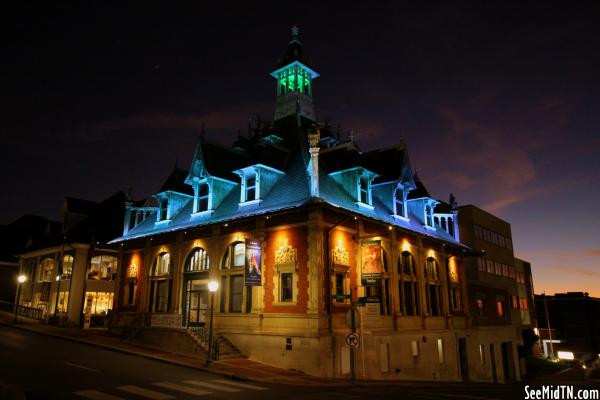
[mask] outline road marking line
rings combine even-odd
[[[173,396],[168,394],[162,393],[147,389],[135,386],[127,385],[129,386],[121,386],[116,388],[124,391],[134,394],[145,397],[155,400],[163,400],[176,398]]]
[[[125,400],[124,398],[111,395],[94,390],[85,390],[81,391],[76,391],[72,393],[74,394],[83,397],[95,400]]]
[[[212,382],[216,382],[224,384],[243,388],[247,389],[260,390],[269,390],[268,388],[242,383],[235,382],[228,380],[220,379],[218,380],[212,380]]]
[[[431,395],[439,397],[461,398],[467,399],[480,400],[501,400],[499,399],[490,397],[480,396],[469,395],[457,394],[451,394],[453,395],[437,393],[429,392],[419,392],[419,393],[427,395]]]
[[[242,390],[221,386],[223,385],[219,385],[201,381],[197,381],[192,380],[188,381],[183,382],[185,383],[192,384],[210,389],[219,390],[227,392],[239,392]]]
[[[101,372],[100,370],[83,366],[81,365],[68,362],[64,362],[64,364],[77,368],[94,372]]]
[[[189,387],[168,382],[158,382],[152,384],[154,385],[172,390],[181,392],[194,395],[205,395],[213,393],[211,392],[202,390]]]

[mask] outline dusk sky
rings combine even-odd
[[[136,199],[155,193],[176,162],[187,169],[202,122],[208,138],[228,145],[257,113],[269,120],[274,110],[275,82],[269,75],[286,48],[293,23],[300,26],[300,40],[320,77],[314,83],[314,102],[318,119],[340,125],[343,137],[351,130],[363,151],[406,140],[412,163],[433,196],[445,200],[452,191],[460,204],[475,204],[511,223],[516,256],[532,262],[536,292],[586,291],[600,298],[600,12],[589,2],[503,2],[493,7],[483,2],[446,2],[417,7],[416,2],[304,2],[245,3],[244,7],[198,3],[198,8],[175,8],[169,1],[156,8],[146,3],[125,9],[118,3],[90,2],[85,6],[27,5],[3,11],[1,157],[2,183],[0,223],[9,223],[24,214],[37,214],[59,220],[64,195],[99,200],[131,185]]]

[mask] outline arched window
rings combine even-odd
[[[243,312],[250,313],[252,306],[252,286],[244,286],[245,257],[246,247],[244,242],[233,242],[227,249],[223,257],[221,265],[221,277],[220,288],[222,288],[220,298],[220,312],[239,313]]]
[[[434,316],[441,316],[443,313],[442,309],[443,305],[442,300],[442,285],[439,279],[439,270],[437,261],[432,257],[428,257],[426,261],[425,270],[425,275],[427,280],[426,289],[427,303],[429,315]]]
[[[245,267],[245,242],[235,242],[229,246],[224,256],[222,265],[222,269],[237,269]]]
[[[88,269],[87,279],[100,280],[113,280],[116,278],[117,262],[117,258],[113,256],[105,255],[100,255],[92,258]]]
[[[193,272],[208,271],[210,266],[209,259],[207,252],[202,248],[198,247],[198,248],[193,249],[187,259],[185,266],[185,272]]]
[[[170,253],[162,253],[157,256],[154,265],[152,269],[152,275],[157,276],[168,275],[170,271]]]
[[[169,253],[164,252],[157,255],[153,266],[151,270],[150,283],[150,303],[149,301],[150,312],[166,312],[170,310],[171,296],[171,289],[172,283],[170,263],[170,257]]]
[[[53,279],[52,280],[52,275],[54,268],[54,259],[50,258],[45,258],[40,262],[39,275],[39,281],[47,282],[51,282]]]
[[[73,265],[74,259],[72,255],[64,255],[63,259],[62,268],[61,279],[71,279]]]
[[[438,280],[439,278],[438,271],[438,267],[437,263],[433,257],[428,257],[426,261],[426,268],[425,275],[428,279],[433,280]]]
[[[407,275],[416,276],[416,270],[415,265],[414,258],[410,252],[404,251],[402,253],[399,261],[398,272]]]
[[[410,316],[415,315],[420,315],[420,309],[419,286],[416,270],[414,257],[409,251],[402,252],[399,262],[398,269],[400,276],[398,284],[400,304],[400,310],[402,314]]]

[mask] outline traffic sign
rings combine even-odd
[[[359,339],[359,335],[355,333],[348,333],[345,338],[346,343],[348,346],[349,347],[354,348],[358,348],[359,346],[360,341]]]

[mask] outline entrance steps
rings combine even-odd
[[[231,343],[225,336],[216,332],[213,332],[213,338],[215,346],[215,354],[217,360],[230,359],[246,358],[239,350],[236,346]],[[188,334],[206,351],[208,351],[209,331],[204,327],[191,327],[187,329]]]

